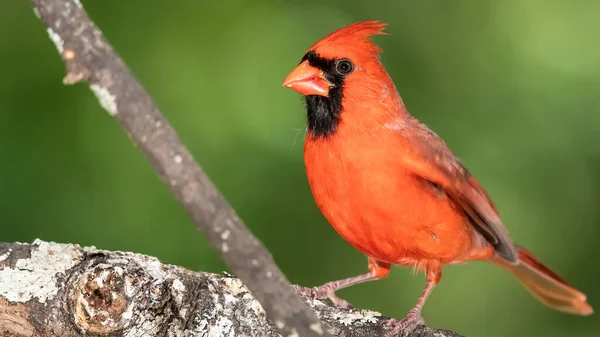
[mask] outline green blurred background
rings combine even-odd
[[[227,0],[223,1],[89,0],[82,3],[167,116],[200,163],[255,234],[264,242],[291,282],[310,285],[366,272],[366,259],[337,236],[317,210],[306,181],[302,158],[305,113],[301,96],[280,84],[311,44],[333,30],[357,21],[375,18],[389,23],[389,35],[375,38],[385,51],[382,58],[411,112],[441,135],[493,196],[514,239],[530,249],[587,295],[593,307],[600,308],[599,264],[600,214],[600,2],[595,0],[385,1],[325,1]],[[155,255],[165,262],[217,273],[227,269],[119,126],[100,107],[86,86],[63,87],[64,66],[42,24],[35,18],[28,1],[5,1],[0,16],[0,64],[2,77],[0,95],[0,240],[30,242],[37,238]],[[473,336],[597,336],[600,329],[598,316],[574,317],[549,310],[530,297],[509,274],[490,264],[474,262],[445,268],[442,281],[423,310],[427,323]],[[376,310],[400,318],[415,304],[424,284],[424,275],[412,276],[409,268],[396,268],[388,279],[344,290],[339,294],[358,307]]]

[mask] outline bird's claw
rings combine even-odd
[[[327,283],[323,285],[316,287],[304,287],[297,285],[293,285],[294,290],[299,294],[309,297],[313,299],[328,299],[335,305],[344,308],[349,309],[354,307],[350,303],[336,296],[335,292],[336,288],[332,283]]]
[[[392,329],[386,333],[383,337],[396,337],[394,336],[403,337],[407,337],[414,331],[417,326],[425,324],[421,314],[410,312],[405,318],[400,320],[396,319],[389,319],[385,320],[382,324]]]

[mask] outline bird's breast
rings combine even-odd
[[[445,195],[438,187],[418,177],[404,167],[398,157],[402,155],[398,144],[371,144],[363,142],[331,140],[314,142],[307,140],[305,147],[305,163],[308,180],[317,205],[323,214],[340,236],[361,252],[378,260],[400,265],[417,265],[421,260],[435,259],[448,264],[459,259],[471,248],[474,233],[465,216]]]

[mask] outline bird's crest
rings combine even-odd
[[[349,52],[353,53],[357,56],[365,56],[369,57],[374,56],[383,51],[371,41],[371,35],[388,35],[383,31],[387,24],[377,21],[365,21],[355,23],[337,30],[324,37],[313,45],[310,49],[325,57],[338,57]]]

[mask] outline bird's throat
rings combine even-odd
[[[340,87],[335,87],[330,89],[329,96],[327,97],[315,95],[306,96],[307,119],[309,135],[314,139],[327,138],[334,135],[341,119],[342,105],[342,96]]]

